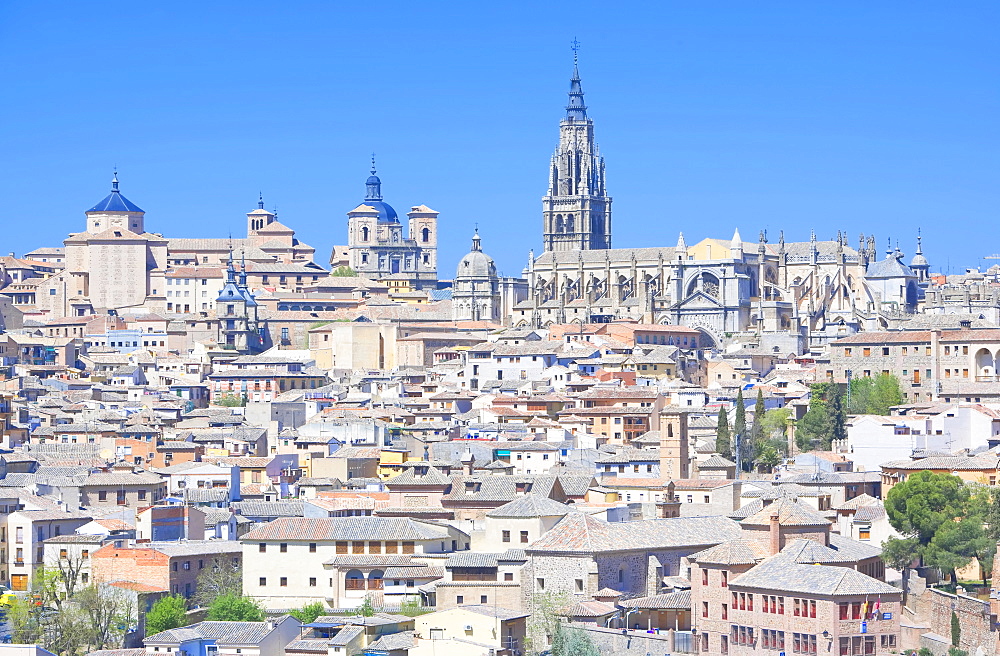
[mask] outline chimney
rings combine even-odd
[[[769,533],[769,555],[774,555],[780,552],[781,547],[780,542],[780,531],[779,516],[777,512],[773,512],[770,516]]]

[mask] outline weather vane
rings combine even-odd
[[[578,55],[578,51],[581,45],[579,41],[575,37],[571,43],[571,48],[574,53],[574,60],[576,61]]]

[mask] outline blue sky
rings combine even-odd
[[[83,229],[84,211],[105,195],[116,163],[124,194],[147,211],[147,230],[180,237],[242,235],[259,191],[324,263],[333,244],[346,242],[346,213],[362,200],[370,153],[376,151],[386,199],[401,213],[420,203],[441,211],[440,276],[450,277],[478,222],[485,247],[507,276],[519,273],[530,249],[540,250],[541,203],[571,70],[570,40],[578,37],[584,90],[607,166],[615,246],[673,245],[682,229],[690,245],[704,237],[729,238],[736,227],[752,242],[763,228],[775,242],[781,228],[790,242],[847,231],[854,246],[859,232],[875,232],[881,252],[891,236],[910,257],[918,225],[933,269],[957,272],[1000,250],[994,231],[1000,201],[1000,46],[1000,3],[862,2],[457,3],[453,2],[174,2],[166,3],[0,2],[0,193],[5,197],[0,251],[22,253]]]

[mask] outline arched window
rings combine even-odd
[[[568,214],[566,221],[566,232],[570,233],[574,232],[574,215]]]
[[[428,227],[424,227],[421,232],[423,242],[429,242],[430,235],[430,231]]]
[[[555,231],[558,233],[562,233],[564,230],[563,218],[561,214],[556,215]]]
[[[361,240],[365,242],[369,241],[369,229],[367,226],[363,226],[361,230]]]

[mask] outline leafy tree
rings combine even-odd
[[[830,441],[846,439],[847,435],[846,426],[846,410],[844,406],[844,397],[842,385],[836,384],[829,384],[826,389],[827,409],[829,415],[830,427]],[[827,444],[824,448],[829,449],[831,445]]]
[[[242,569],[240,565],[233,565],[228,559],[215,557],[209,566],[202,569],[198,576],[194,601],[198,606],[207,607],[217,598],[224,595],[241,596],[243,591],[242,586]]]
[[[557,622],[554,631],[551,652],[551,656],[600,656],[599,650],[584,630],[580,628],[567,626],[562,622]]]
[[[774,444],[769,441],[763,443],[762,447],[755,459],[756,464],[764,468],[769,471],[774,469],[782,460],[782,453],[776,448]]]
[[[185,598],[179,595],[164,597],[155,602],[146,615],[146,634],[151,635],[171,629],[187,625],[186,616],[187,604]]]
[[[873,387],[874,387],[874,379],[870,377],[855,378],[851,380],[849,385],[850,393],[850,403],[848,409],[848,413],[853,414],[869,414],[870,401]]]
[[[914,538],[902,538],[889,537],[882,545],[882,559],[885,564],[894,569],[903,570],[910,567],[914,560],[920,557],[919,542]]]
[[[339,267],[331,272],[330,276],[337,277],[356,277],[358,273],[348,266],[344,265]]]
[[[957,647],[960,645],[961,633],[961,627],[959,619],[955,611],[952,611],[951,618],[951,643],[953,647]]]
[[[531,649],[536,645],[547,645],[546,637],[550,635],[554,642],[561,618],[560,613],[572,603],[570,595],[566,593],[545,592],[532,596],[532,613],[527,622],[526,648]],[[545,648],[539,647],[537,651]]]
[[[371,597],[366,595],[362,604],[358,608],[358,612],[361,616],[366,617],[370,617],[374,615],[375,609],[372,602]]]
[[[40,615],[41,609],[26,598],[19,597],[13,601],[7,612],[7,620],[11,625],[12,642],[20,644],[41,643],[43,633]]]
[[[851,399],[850,406],[847,411],[852,414],[865,414],[888,415],[892,406],[902,404],[904,401],[902,392],[898,378],[891,374],[882,374],[876,377],[865,377],[853,379],[850,384]]]
[[[240,407],[245,405],[245,401],[241,395],[233,394],[223,394],[216,397],[213,402],[216,406],[230,407]]]
[[[958,477],[948,474],[936,474],[925,470],[912,475],[905,481],[893,487],[886,496],[885,507],[891,525],[909,541],[909,549],[927,564],[949,573],[954,581],[956,569],[968,563],[972,557],[990,548],[990,540],[984,529],[983,504],[973,497],[969,488]],[[906,549],[890,539],[889,545],[901,555]]]
[[[73,600],[81,612],[85,643],[93,650],[102,650],[108,648],[123,648],[126,633],[138,624],[137,610],[131,598],[120,590],[112,589],[100,589],[92,585],[78,592]]]
[[[959,649],[957,647],[951,646],[948,651],[947,656],[969,656],[968,651]]]
[[[716,443],[715,450],[721,456],[728,459],[732,459],[732,452],[731,437],[727,413],[724,407],[719,409],[718,419],[716,433]]]
[[[798,423],[796,431],[796,443],[800,450],[808,451],[821,446],[823,441],[827,440],[831,430],[828,411],[826,405],[825,399],[815,393],[810,400],[809,409]]]
[[[739,389],[736,401],[734,425],[733,432],[737,436],[741,443],[746,440],[746,409],[742,389]]]
[[[264,609],[257,600],[248,597],[229,593],[218,596],[209,606],[206,619],[212,621],[263,621],[265,617]]]
[[[430,609],[422,607],[419,600],[414,598],[402,602],[398,614],[410,617],[416,617],[420,615],[432,612]]]
[[[936,656],[929,648],[925,647],[921,647],[917,652],[917,656]]]
[[[762,432],[765,438],[770,439],[780,439],[784,442],[787,431],[788,419],[791,414],[791,408],[778,408],[766,411],[761,421],[762,427]]]
[[[304,624],[312,623],[320,616],[324,614],[325,608],[321,602],[312,602],[304,605],[298,609],[290,611],[290,615],[294,617]]]
[[[891,374],[883,374],[875,378],[869,403],[869,414],[888,415],[892,406],[903,404],[904,401],[898,378]]]
[[[763,431],[763,419],[766,412],[762,393],[762,389],[758,389],[755,403],[753,421],[751,432],[752,441],[755,444],[763,440],[764,436]]]

